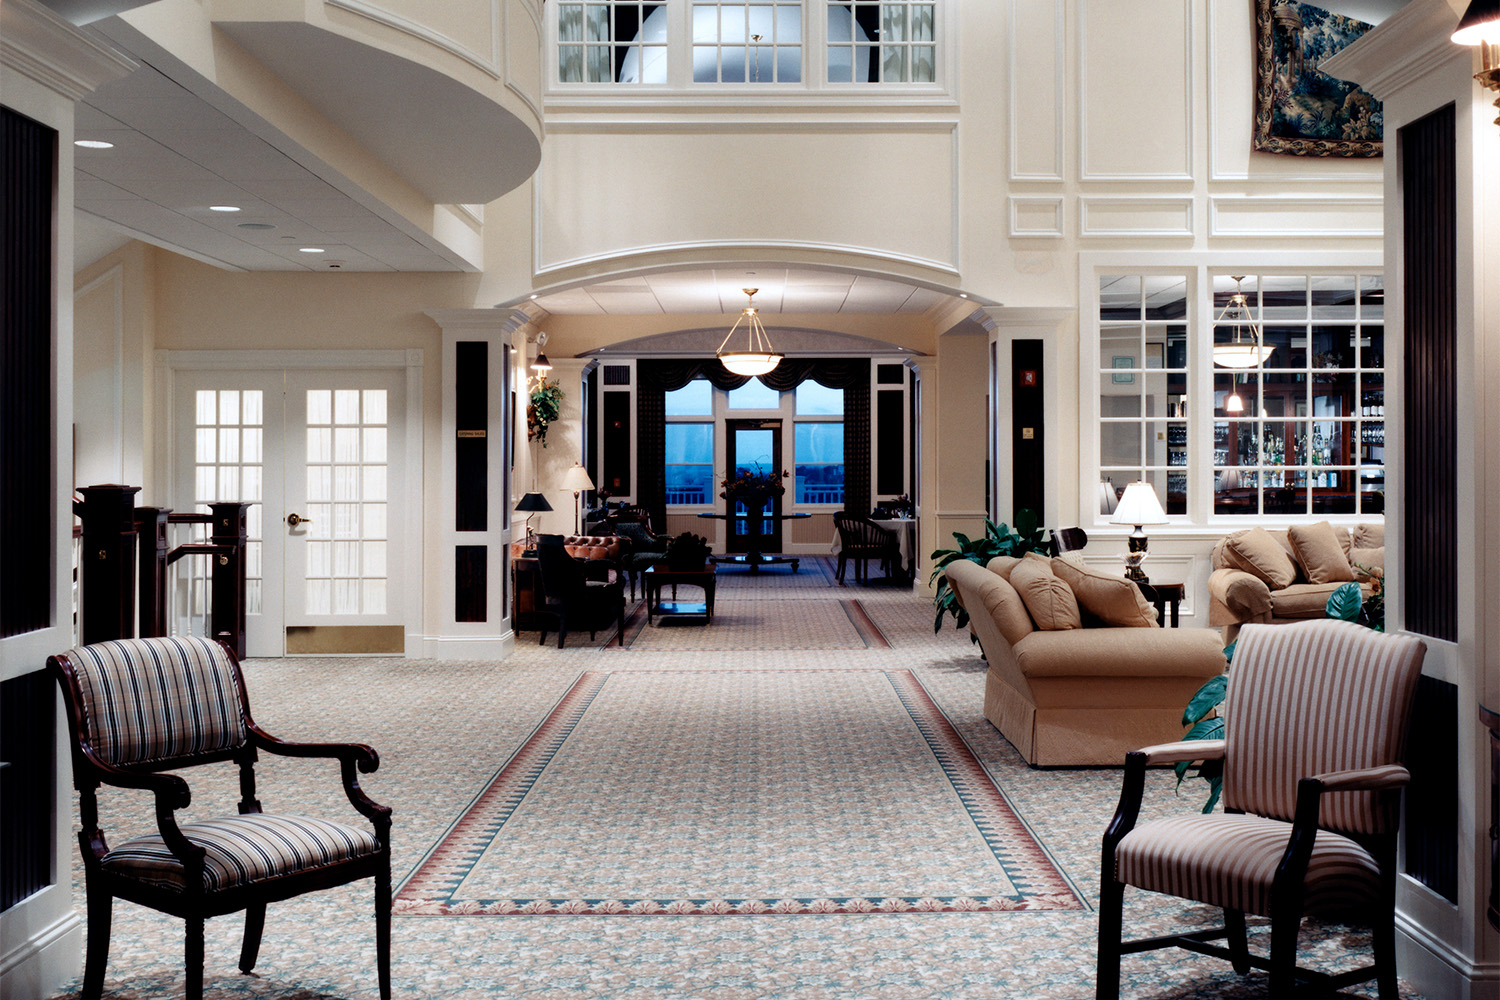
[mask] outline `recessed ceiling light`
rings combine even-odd
[[[538,297],[538,295],[534,293],[530,295],[530,299],[535,301]]]
[[[240,207],[231,205],[209,205],[210,211],[224,213],[236,213],[242,210]]]
[[[80,139],[75,141],[74,145],[78,147],[90,149],[106,149],[115,147],[113,143],[101,140]]]
[[[270,230],[275,228],[274,224],[260,223],[252,223],[248,222],[239,224],[236,227],[249,230]]]
[[[313,254],[326,252],[323,248],[309,247],[299,248],[299,252]]]
[[[960,298],[967,299],[968,297],[969,296],[965,293],[960,293]]]

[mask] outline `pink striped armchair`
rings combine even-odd
[[[1096,996],[1102,1000],[1118,998],[1121,954],[1174,946],[1227,959],[1241,975],[1253,967],[1270,971],[1269,996],[1291,996],[1297,980],[1311,981],[1328,991],[1376,978],[1381,1000],[1398,1000],[1393,935],[1400,794],[1409,777],[1402,762],[1408,719],[1426,647],[1416,638],[1384,635],[1346,621],[1325,620],[1286,625],[1245,625],[1230,672],[1224,741],[1171,742],[1128,754],[1120,804],[1103,840]],[[1174,816],[1138,823],[1147,766],[1206,759],[1223,759],[1223,813]],[[1144,940],[1122,942],[1122,892],[1129,885],[1223,908],[1225,926]],[[1303,915],[1329,916],[1372,928],[1374,964],[1329,977],[1296,967],[1297,937]],[[1248,952],[1245,914],[1271,918],[1269,957]]]

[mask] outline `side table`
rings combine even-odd
[[[702,570],[670,570],[663,564],[655,564],[647,567],[642,575],[644,597],[648,615],[648,624],[652,623],[653,617],[676,617],[699,616],[711,622],[713,614],[716,579],[716,563],[709,561]],[[696,586],[703,590],[705,599],[701,602],[681,602],[676,600],[676,589],[678,585]],[[660,599],[662,586],[671,586],[673,590],[673,600],[664,602]]]
[[[1185,595],[1185,585],[1180,583],[1137,583],[1143,594],[1157,611],[1159,624],[1163,627],[1167,627],[1167,607],[1170,606],[1170,627],[1179,628],[1179,606]]]

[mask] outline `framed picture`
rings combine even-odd
[[[1115,369],[1135,369],[1135,358],[1131,356],[1113,356],[1111,366]],[[1123,373],[1117,372],[1112,375],[1112,383],[1117,384],[1133,384],[1135,380],[1135,375],[1129,372]]]
[[[1370,157],[1382,156],[1383,114],[1381,103],[1356,85],[1330,77],[1317,69],[1318,64],[1361,37],[1371,25],[1308,4],[1283,0],[1255,0],[1257,53],[1253,149],[1266,152],[1301,156]]]

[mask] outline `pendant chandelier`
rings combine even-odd
[[[1236,283],[1236,290],[1223,311],[1215,321],[1216,326],[1232,326],[1233,338],[1229,343],[1215,344],[1213,348],[1213,361],[1218,366],[1235,369],[1248,369],[1263,365],[1275,349],[1274,345],[1264,345],[1261,329],[1252,320],[1246,297],[1239,286],[1244,276],[1232,276]],[[1243,335],[1248,329],[1248,339]]]
[[[758,292],[758,288],[743,288],[743,292],[747,295],[749,302],[724,339],[716,353],[717,357],[727,370],[735,374],[749,377],[767,374],[775,369],[784,356],[774,350],[756,309],[753,305],[753,295]],[[745,350],[729,350],[730,342],[743,323],[745,330]]]

